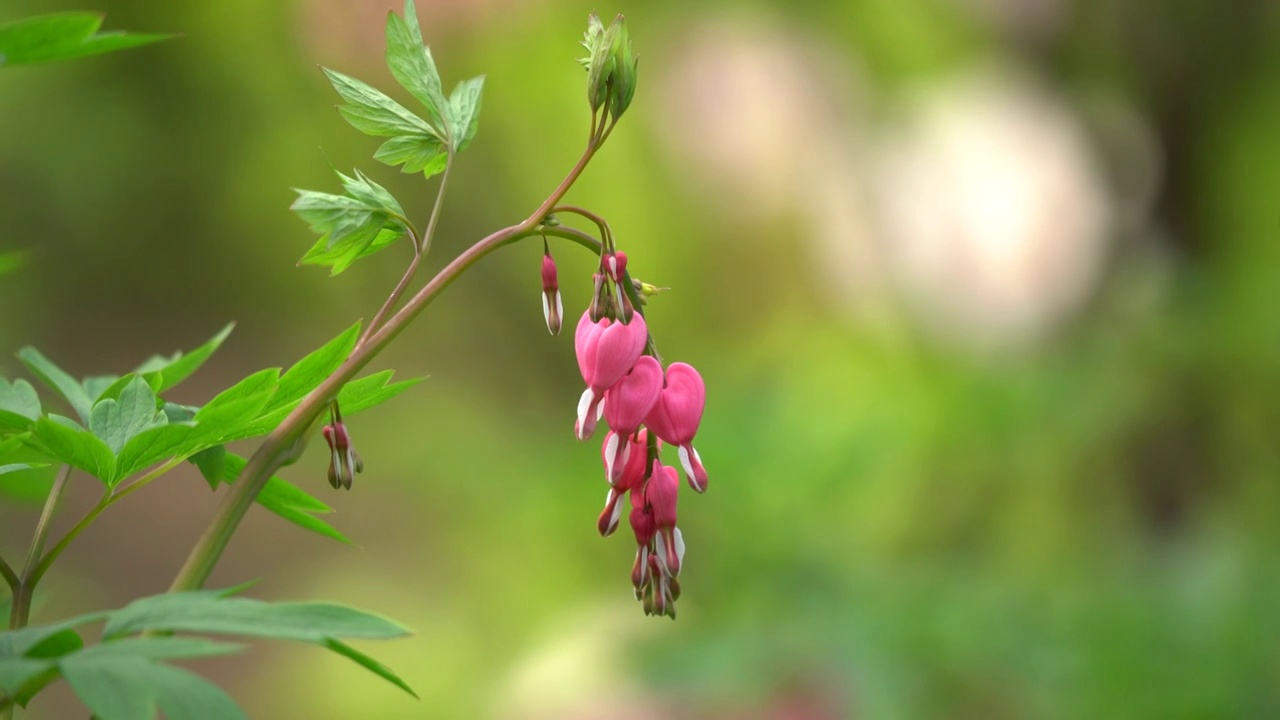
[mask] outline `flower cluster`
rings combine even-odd
[[[597,528],[603,537],[612,534],[620,524],[626,494],[630,507],[629,520],[638,544],[631,575],[636,597],[642,601],[646,614],[675,617],[675,602],[681,592],[678,579],[685,547],[677,522],[678,472],[660,461],[663,442],[676,448],[689,485],[698,493],[706,491],[708,477],[693,443],[705,406],[705,386],[699,373],[690,365],[676,361],[664,369],[653,348],[646,321],[630,299],[632,282],[626,272],[626,254],[606,251],[594,277],[595,291],[590,307],[580,318],[575,333],[575,350],[579,368],[586,387],[579,401],[574,429],[578,440],[590,439],[601,419],[609,425],[600,450],[609,488]],[[559,301],[549,302],[544,294],[544,306],[559,306]],[[544,293],[547,275],[544,255]]]

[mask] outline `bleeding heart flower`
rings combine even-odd
[[[544,315],[548,329],[554,335],[558,335],[562,327],[563,309],[561,295],[558,288],[557,271],[555,263],[548,251],[544,253],[542,264],[542,300]]]
[[[575,349],[580,370],[587,387],[579,401],[575,433],[580,440],[590,437],[602,412],[601,404],[605,392],[631,370],[641,356],[648,339],[648,331],[642,316],[636,315],[631,322],[626,324],[605,319],[595,322],[591,321],[589,313],[584,313],[575,332]]]
[[[604,403],[604,417],[612,430],[605,443],[604,458],[610,481],[616,483],[622,472],[622,466],[626,461],[623,455],[628,449],[627,439],[636,433],[644,419],[652,409],[662,391],[662,369],[657,360],[650,356],[641,356],[631,371],[611,387],[606,393]]]
[[[653,433],[666,442],[679,448],[678,453],[689,483],[694,490],[700,493],[706,490],[708,478],[699,456],[692,443],[698,429],[705,405],[706,392],[704,383],[699,373],[690,365],[681,362],[671,363],[666,372],[666,384],[653,408],[646,417],[644,423]]]

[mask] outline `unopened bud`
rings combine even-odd
[[[331,451],[331,461],[327,473],[329,482],[334,489],[341,487],[350,490],[355,474],[363,471],[363,462],[353,448],[349,434],[344,424],[339,420],[324,427],[322,433]]]
[[[558,286],[556,265],[548,252],[543,256],[542,265],[542,300],[545,322],[551,334],[558,335],[562,326],[563,310],[561,295]]]

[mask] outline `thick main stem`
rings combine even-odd
[[[279,468],[285,455],[300,441],[314,419],[332,398],[450,284],[485,255],[508,243],[528,235],[560,200],[582,172],[599,147],[598,143],[591,143],[563,181],[531,215],[519,224],[497,231],[468,248],[435,276],[397,313],[380,328],[358,345],[339,368],[301,401],[279,426],[267,437],[251,457],[217,510],[213,519],[170,586],[170,592],[199,589],[204,585],[242,519],[271,475]]]

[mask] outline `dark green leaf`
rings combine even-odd
[[[89,429],[106,443],[113,453],[119,453],[130,439],[144,431],[168,422],[166,415],[157,410],[157,399],[152,389],[144,378],[133,374],[120,391],[118,399],[109,397],[100,400],[92,407],[89,424]]]
[[[201,451],[191,457],[191,462],[197,466],[211,489],[216,490],[225,472],[227,453],[225,445],[219,444]]]
[[[162,381],[156,391],[158,393],[166,391],[176,386],[200,368],[209,357],[216,351],[235,327],[235,322],[228,324],[211,339],[199,347],[185,354],[179,352],[167,359],[157,355],[144,362],[135,372],[142,373],[161,373]]]
[[[426,135],[404,135],[391,138],[383,143],[375,153],[374,158],[390,166],[403,165],[402,172],[409,173],[423,172],[425,176],[429,178],[443,171],[447,163],[448,155],[446,149],[440,140]]]
[[[105,612],[96,612],[73,617],[56,623],[0,632],[0,659],[25,656],[34,648],[50,638],[70,629],[106,618],[111,613]]]
[[[56,415],[41,418],[37,423],[34,434],[27,442],[50,456],[84,471],[106,483],[112,483],[115,479],[115,458],[110,447],[92,433],[80,427],[70,420]]]
[[[433,125],[441,129],[446,128],[446,103],[440,78],[430,52],[424,44],[413,0],[406,0],[403,19],[389,12],[386,30],[387,47],[386,54],[387,64],[396,80],[424,106]],[[447,138],[447,132],[440,132],[441,139]]]
[[[460,152],[467,147],[477,132],[480,112],[484,75],[460,82],[456,87],[450,98],[450,110],[454,141],[456,150]]]
[[[47,387],[57,393],[73,408],[83,421],[88,421],[92,401],[79,382],[49,360],[33,347],[28,346],[18,351],[18,357],[29,370]]]
[[[148,44],[172,37],[168,35],[144,34],[126,34],[121,32],[95,33],[102,23],[102,16],[96,13],[68,12],[26,18],[0,25],[0,65],[19,65],[75,58]]]
[[[33,659],[20,657],[0,657],[0,691],[12,697],[17,697],[25,686],[33,683],[39,678],[55,668],[57,663],[52,660],[45,660]]]
[[[337,640],[330,639],[325,643],[326,647],[335,652],[348,658],[387,681],[395,685],[414,697],[419,698],[409,685],[386,666],[374,659]]]
[[[66,628],[46,637],[28,649],[24,656],[31,658],[44,659],[57,658],[80,649],[84,647],[83,638],[72,628]]]

